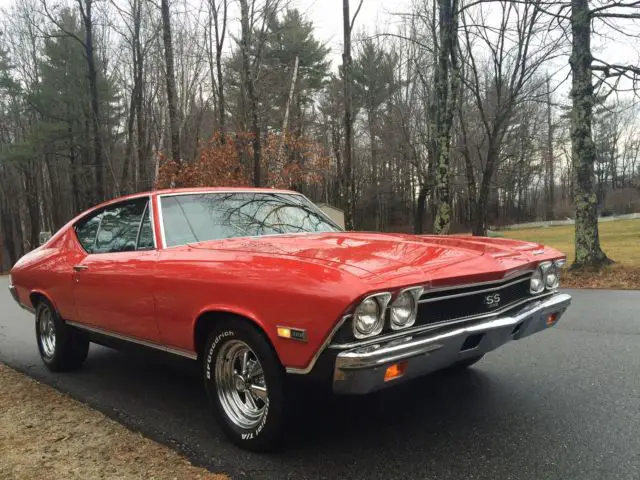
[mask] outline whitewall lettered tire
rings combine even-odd
[[[232,441],[243,448],[256,451],[267,451],[277,449],[281,442],[285,426],[285,372],[269,342],[257,328],[240,320],[222,321],[210,334],[204,352],[204,360],[203,371],[206,391],[214,414],[225,433]]]

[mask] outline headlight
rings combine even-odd
[[[410,327],[414,324],[417,316],[417,312],[418,300],[423,291],[422,287],[407,289],[401,292],[390,307],[390,318],[391,328],[394,330]]]
[[[366,338],[377,335],[382,331],[384,323],[384,314],[388,303],[391,297],[391,293],[383,293],[372,295],[364,299],[355,309],[353,319],[353,330],[354,336],[358,339]]]
[[[559,284],[559,270],[558,266],[554,263],[549,266],[546,271],[545,285],[548,290],[552,290],[558,288]]]
[[[562,260],[557,260],[550,265],[547,270],[546,275],[545,285],[548,290],[554,290],[560,287],[560,281],[561,269],[566,263],[566,259],[560,259]]]
[[[544,291],[545,287],[545,277],[543,267],[542,265],[539,265],[534,272],[531,277],[530,282],[530,293],[534,294],[538,294]]]

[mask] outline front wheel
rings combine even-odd
[[[285,376],[283,368],[267,340],[253,326],[236,321],[221,323],[210,335],[205,352],[204,365],[205,386],[213,412],[226,435],[235,443],[243,448],[256,451],[276,450],[281,442],[284,429]]]
[[[36,304],[36,337],[40,355],[46,367],[53,372],[73,370],[80,368],[86,359],[89,348],[89,340],[80,332],[65,324],[51,304],[43,299]]]

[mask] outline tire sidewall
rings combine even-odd
[[[37,344],[41,359],[48,366],[55,365],[59,360],[61,348],[60,347],[60,330],[63,326],[60,321],[56,311],[49,302],[45,300],[41,300],[36,306],[35,323]],[[41,342],[40,317],[45,309],[48,309],[51,313],[53,319],[55,330],[55,346],[53,355],[49,358],[45,353]]]
[[[36,306],[35,323],[36,341],[42,361],[49,370],[54,372],[74,370],[81,367],[88,354],[89,346],[89,339],[82,333],[69,327],[60,316],[52,304],[47,299],[41,299]],[[51,357],[46,356],[41,342],[40,331],[40,317],[46,308],[51,312],[55,330],[55,346],[53,354]]]
[[[241,325],[232,325],[226,321],[211,333],[204,352],[203,374],[206,392],[214,415],[225,432],[235,443],[243,448],[262,451],[275,449],[279,444],[284,426],[284,372],[274,352],[262,335],[249,326]],[[251,348],[261,363],[265,377],[269,398],[265,414],[257,426],[247,429],[240,427],[228,418],[219,398],[215,378],[215,367],[220,349],[230,340],[241,340]]]

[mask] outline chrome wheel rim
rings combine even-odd
[[[55,326],[52,311],[47,307],[43,307],[40,312],[38,322],[39,320],[39,332],[40,342],[43,353],[47,358],[51,358],[54,356],[56,343]]]
[[[259,425],[267,413],[269,401],[266,383],[262,366],[256,354],[245,342],[238,340],[232,340],[222,345],[216,358],[215,371],[215,378],[218,397],[227,417],[237,426],[244,429],[251,429]]]

